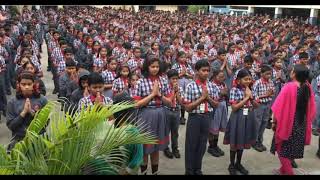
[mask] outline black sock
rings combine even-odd
[[[231,151],[230,149],[230,164],[234,166],[235,162],[236,151]]]
[[[218,135],[214,135],[213,142],[213,147],[217,147],[218,141]]]
[[[158,165],[152,165],[152,174],[153,174],[158,171]]]
[[[184,118],[185,116],[185,110],[183,109],[181,109],[181,118]]]
[[[237,162],[235,163],[240,164],[241,164],[242,154],[243,156],[243,150],[237,150]]]
[[[145,171],[147,170],[147,165],[142,165],[140,166],[141,170],[141,173],[145,173],[144,175],[146,175],[146,173]]]

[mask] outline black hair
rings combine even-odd
[[[24,97],[20,88],[18,88],[18,86],[22,79],[27,79],[32,80],[33,84],[34,83],[36,83],[35,75],[34,74],[27,71],[22,71],[22,73],[20,73],[17,79],[17,85],[16,90],[17,88],[16,94],[16,98],[19,99],[23,99]],[[34,88],[32,96],[36,98],[39,98],[40,97],[40,93],[39,86],[37,87],[35,87],[35,84],[34,84]]]
[[[245,42],[242,40],[237,40],[236,43],[237,45],[241,43],[243,44]]]
[[[89,85],[100,84],[104,84],[104,80],[102,76],[98,73],[96,72],[92,72],[88,77],[88,85],[91,86]]]
[[[29,59],[29,61],[22,65],[23,70],[25,70],[27,65],[30,64],[34,67],[35,71],[35,73],[36,75],[39,71],[38,67],[31,61]]]
[[[235,44],[231,42],[231,43],[228,44],[227,50],[229,53],[230,48],[235,45]]]
[[[301,93],[298,93],[297,102],[297,109],[301,109],[300,110],[301,113],[297,113],[299,117],[297,117],[300,124],[301,124],[305,121],[305,117],[307,109],[309,99],[311,95],[310,89],[308,83],[309,72],[308,68],[303,65],[299,64],[298,64],[294,66],[293,71],[295,73],[295,77],[298,82],[300,82],[300,85]]]
[[[300,52],[302,53],[299,53],[299,59],[305,58],[309,58],[309,57],[308,53],[304,52]]]
[[[203,67],[210,67],[210,65],[208,61],[204,59],[200,59],[202,60],[197,61],[195,65],[196,72],[197,71],[198,71]]]
[[[143,66],[142,74],[145,78],[149,77],[149,66],[155,62],[158,62],[159,64],[159,70],[158,75],[161,74],[160,63],[161,65],[160,60],[160,59],[153,56],[148,58],[144,61]]]
[[[223,73],[223,70],[217,69],[216,69],[212,71],[212,74],[210,80],[211,81],[215,78],[221,73]]]
[[[65,62],[67,68],[68,67],[77,67],[77,65],[75,61],[73,60],[68,60]]]
[[[226,54],[226,52],[224,48],[219,48],[217,54],[219,55],[223,54]]]
[[[239,80],[247,76],[250,76],[251,78],[251,75],[247,69],[242,69],[238,72],[237,77],[236,79]]]
[[[130,66],[129,68],[128,64],[121,64],[118,69],[117,72],[117,76],[114,78],[118,78],[121,77],[121,72],[123,68],[127,68],[129,72],[128,77],[132,76],[131,75]]]
[[[262,64],[261,67],[261,73],[264,73],[268,71],[272,71],[272,69],[269,65],[265,64]]]
[[[185,55],[187,54],[183,51],[179,51],[177,55],[177,59],[184,55]]]
[[[251,65],[254,61],[251,55],[246,55],[244,58],[244,63],[251,63]]]
[[[84,75],[80,77],[79,80],[79,85],[80,89],[84,90],[82,89],[84,89],[82,85],[82,81],[88,80],[89,75],[88,77],[88,75]]]
[[[203,44],[199,44],[197,47],[197,50],[204,50],[204,45]]]
[[[167,73],[167,75],[169,79],[175,76],[178,77],[179,77],[179,75],[178,71],[174,69],[170,69]]]
[[[68,47],[66,49],[65,47],[64,54],[69,53],[73,54],[73,52],[72,48]]]
[[[127,42],[125,42],[124,44],[123,42],[123,47],[128,50],[129,49],[133,48],[132,47],[131,43]]]

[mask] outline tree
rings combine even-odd
[[[188,7],[188,11],[192,13],[198,13],[199,11],[200,10],[206,12],[208,11],[208,6],[204,5],[189,5]]]
[[[153,144],[157,141],[150,133],[145,131],[135,124],[124,124],[120,127],[115,127],[106,120],[113,114],[134,106],[128,103],[122,103],[103,107],[95,105],[91,108],[84,110],[72,116],[67,113],[61,113],[59,103],[50,101],[42,110],[38,112],[28,128],[25,138],[14,146],[10,154],[7,154],[4,146],[0,145],[0,174],[7,174],[22,175],[26,174],[57,175],[98,174],[102,175],[119,174],[137,174],[139,167],[143,160],[142,144]],[[46,127],[46,131],[43,135],[39,133]],[[126,122],[126,120],[121,121]]]

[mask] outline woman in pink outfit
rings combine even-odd
[[[299,64],[294,67],[294,68],[290,75],[292,81],[286,84],[282,89],[279,95],[272,106],[272,110],[274,115],[273,128],[275,132],[274,138],[272,144],[271,152],[277,152],[281,165],[280,174],[285,175],[294,175],[291,163],[294,159],[299,159],[303,158],[305,145],[309,145],[311,140],[311,135],[312,121],[314,120],[316,111],[314,94],[310,85],[307,80],[310,71],[305,67]]]

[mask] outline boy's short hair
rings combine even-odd
[[[88,85],[91,86],[89,85],[100,84],[104,84],[104,80],[102,76],[98,73],[96,72],[92,72],[88,77]]]
[[[197,61],[195,65],[196,72],[197,71],[198,71],[203,67],[210,67],[210,65],[208,61],[204,59],[200,59],[202,60]]]
[[[244,58],[244,63],[248,63],[246,64],[251,63],[252,64],[254,62],[252,56],[250,55],[246,55]]]
[[[299,53],[299,59],[305,58],[309,58],[309,57],[308,53],[304,52],[300,52],[302,53]]]
[[[217,53],[218,55],[225,54],[226,54],[226,50],[223,48],[219,48]]]
[[[66,66],[67,67],[77,67],[77,63],[73,60],[68,60],[65,62]]]
[[[272,71],[272,69],[269,65],[265,64],[262,64],[261,67],[261,73],[264,73],[268,71]]]
[[[197,46],[198,51],[199,50],[204,50],[204,45],[200,44]]]
[[[169,71],[168,69],[167,75],[169,79],[175,76],[179,77],[179,75],[178,71],[174,69],[170,69]]]

